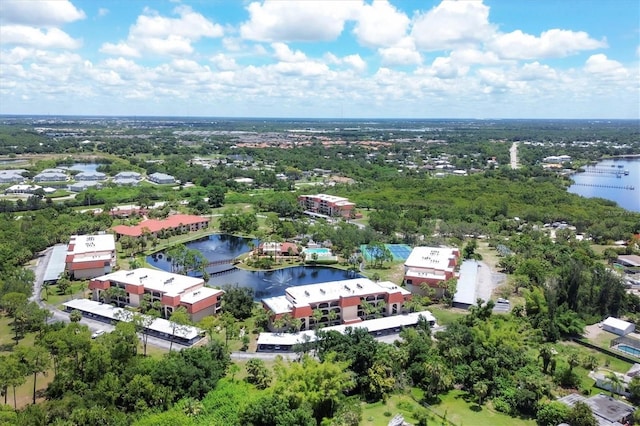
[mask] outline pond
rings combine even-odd
[[[91,172],[96,172],[99,165],[98,163],[75,163],[70,167],[68,168],[71,170],[75,170],[86,173]]]
[[[287,287],[347,279],[359,277],[360,275],[337,269],[324,267],[299,266],[271,271],[248,271],[235,268],[228,270],[233,266],[229,263],[207,267],[207,272],[213,275],[208,282],[211,287],[222,287],[226,285],[235,285],[252,288],[257,300],[269,297],[282,296]],[[211,262],[233,259],[239,255],[250,251],[249,244],[250,239],[224,234],[213,234],[211,235],[185,244],[188,248],[198,250]],[[147,257],[147,262],[154,267],[167,271],[171,271],[171,265],[164,252],[159,252]],[[255,245],[259,244],[257,240],[253,240]]]

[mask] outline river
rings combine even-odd
[[[598,197],[616,202],[621,207],[630,211],[640,212],[640,158],[634,158],[632,159],[609,159],[600,161],[594,166],[585,167],[585,173],[577,173],[572,176],[574,183],[568,188],[568,192],[580,195],[586,197]],[[628,171],[627,175],[623,174]],[[627,189],[631,187],[635,189]]]

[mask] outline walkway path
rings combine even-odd
[[[512,169],[516,169],[519,168],[518,161],[517,151],[518,143],[514,141],[510,149],[510,165]]]

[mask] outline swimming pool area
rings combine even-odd
[[[390,251],[394,261],[406,260],[412,251],[412,247],[408,245],[404,244],[385,244],[386,248]],[[360,248],[363,255],[366,260],[372,260],[374,253],[373,254],[367,245],[361,245]]]
[[[621,345],[616,346],[618,350],[626,353],[636,357],[640,358],[640,349],[635,348],[630,346],[621,344]]]
[[[319,256],[329,256],[332,254],[330,249],[326,248],[306,248],[303,250],[305,253],[312,254],[316,254]]]

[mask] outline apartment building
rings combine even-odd
[[[180,306],[184,306],[189,314],[193,322],[197,322],[206,316],[213,315],[219,312],[221,308],[222,290],[206,287],[203,278],[186,276],[148,268],[139,268],[134,270],[122,270],[94,278],[89,285],[93,300],[113,302],[118,305],[139,306],[146,295],[150,302],[160,302],[163,316],[167,318]],[[122,295],[114,298],[106,291],[113,287],[123,289]]]
[[[390,282],[375,282],[365,278],[353,279],[290,287],[286,288],[284,296],[268,298],[262,300],[263,307],[272,312],[274,320],[286,315],[302,320],[302,330],[315,328],[314,311],[322,313],[321,317],[317,319],[318,325],[323,326],[341,324],[356,324],[364,320],[380,316],[386,317],[402,313],[404,309],[404,303],[411,299],[411,292]]]
[[[70,277],[77,280],[93,278],[111,272],[116,263],[115,237],[111,234],[100,234],[96,235],[75,235],[70,237],[65,262],[67,271]]]

